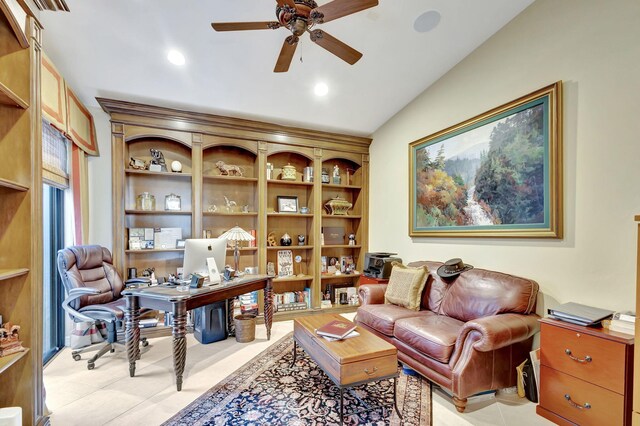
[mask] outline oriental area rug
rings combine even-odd
[[[293,344],[292,332],[290,333],[208,391],[163,424],[167,426],[182,425],[237,425],[247,426],[270,425],[304,426],[308,425],[321,426],[339,425],[339,390],[326,375],[304,351],[298,348],[296,365],[291,367]],[[353,388],[353,392],[344,392],[344,413],[356,412],[366,408],[363,402],[371,406],[385,406],[384,410],[380,408],[367,412],[345,416],[344,425],[413,425],[427,426],[431,424],[431,387],[429,382],[419,376],[406,375],[399,368],[400,374],[397,385],[397,403],[404,419],[399,419],[393,408],[393,385],[389,379]]]

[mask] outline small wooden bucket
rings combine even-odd
[[[255,340],[255,336],[256,320],[254,315],[243,314],[237,316],[234,318],[235,328],[235,337],[237,342],[244,343],[250,342]]]

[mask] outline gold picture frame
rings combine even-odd
[[[562,81],[550,85],[472,118],[409,144],[409,236],[414,237],[500,237],[523,238],[563,238],[563,214]]]

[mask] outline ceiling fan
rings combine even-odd
[[[273,72],[284,72],[288,71],[301,35],[308,32],[312,41],[353,66],[362,57],[361,53],[322,30],[318,29],[311,30],[315,25],[331,21],[378,5],[378,0],[334,0],[319,7],[314,0],[277,0],[276,13],[278,21],[254,22],[211,23],[214,31],[231,31],[254,30],[277,29],[281,27],[287,28],[292,34],[285,39]]]

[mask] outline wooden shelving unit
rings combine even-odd
[[[0,187],[10,189],[16,191],[27,192],[29,189],[29,187],[13,181],[8,179],[0,178]]]
[[[292,276],[275,277],[274,293],[297,292],[310,288],[311,309],[300,311],[287,311],[283,318],[315,312],[320,309],[322,294],[329,286],[357,286],[359,274],[325,277],[321,270],[321,256],[352,256],[358,272],[363,269],[364,253],[368,244],[368,207],[369,165],[368,152],[370,139],[177,110],[106,99],[97,99],[112,119],[114,264],[123,275],[128,267],[137,267],[139,271],[154,266],[157,276],[165,276],[183,263],[183,252],[149,250],[139,251],[127,250],[126,228],[135,227],[182,227],[184,238],[216,237],[234,226],[256,233],[255,247],[241,247],[239,269],[257,266],[260,273],[267,273],[267,263],[277,264],[278,251],[290,249],[295,260]],[[162,150],[167,165],[178,159],[183,165],[183,176],[128,169],[129,158],[133,157],[148,161],[150,148]],[[147,191],[156,197],[156,209],[164,205],[164,195],[174,192],[181,197],[182,212],[141,211],[135,210],[135,196]],[[329,215],[323,205],[337,195],[354,204],[347,216]],[[343,244],[321,246],[323,226],[344,227],[345,237]],[[336,166],[340,169],[341,184],[322,184],[320,170]],[[297,211],[279,213],[278,196],[297,198]],[[272,232],[278,243],[285,232],[293,239],[290,246],[268,246],[267,238]],[[295,166],[297,173],[296,180],[282,180],[280,172],[285,165]],[[302,176],[305,166],[315,170],[313,182],[304,182]],[[348,245],[348,234],[355,234],[357,245]],[[337,305],[332,311],[341,312],[356,309]],[[227,251],[227,264],[234,264],[232,249]],[[273,166],[271,179],[267,179],[267,163]],[[297,245],[299,236],[304,237],[304,245]],[[308,208],[308,213],[299,213],[302,207]],[[221,167],[220,160],[228,167]]]
[[[32,349],[0,358],[0,407],[21,406],[24,425],[40,425],[49,421],[43,416],[42,352],[42,165],[40,84],[41,28],[26,10],[27,5],[17,0],[0,0],[0,157],[6,160],[0,171],[0,227],[2,234],[0,241],[0,311],[4,322],[20,325],[19,338],[23,345]]]
[[[17,95],[14,92],[1,82],[0,83],[0,104],[17,107],[21,108],[26,110],[29,106],[28,102],[27,102]]]
[[[30,349],[24,348],[27,350],[20,352],[2,357],[0,357],[0,374],[4,373],[8,369],[19,361],[24,357],[28,355]]]
[[[0,269],[0,281],[5,280],[6,280],[24,275],[28,274],[30,269],[26,268],[15,268],[13,269]]]

